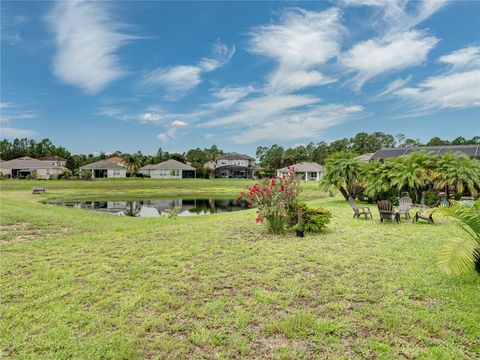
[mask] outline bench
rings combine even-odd
[[[46,191],[46,187],[44,186],[36,186],[32,187],[32,194],[38,194],[45,193]]]

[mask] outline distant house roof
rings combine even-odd
[[[292,165],[289,167],[291,168],[293,167],[296,172],[322,172],[324,171],[324,167],[320,164],[312,162],[300,162],[300,163]],[[286,172],[288,171],[288,167],[284,167],[276,171],[282,172]]]
[[[15,159],[8,161],[3,161],[1,164],[1,168],[6,169],[62,169],[61,167],[53,166],[43,161],[29,157],[20,157],[22,158]]]
[[[148,165],[146,166],[141,168],[140,170],[184,170],[195,171],[196,169],[190,165],[186,164],[183,163],[173,159],[168,160],[155,165]]]
[[[85,165],[81,167],[80,166],[80,170],[109,170],[109,169],[113,170],[117,170],[126,169],[125,167],[111,162],[108,160],[101,160],[96,162]]]
[[[389,158],[394,158],[409,154],[409,153],[422,151],[427,152],[433,155],[442,155],[448,152],[459,152],[471,157],[480,158],[480,145],[453,145],[451,146],[420,146],[404,148],[384,148],[379,150],[372,156],[371,160],[381,160]]]
[[[40,157],[38,160],[43,161],[67,161],[67,160],[59,156],[55,156],[57,155],[53,156]]]
[[[367,163],[371,160],[372,156],[376,153],[366,153],[359,156],[355,157],[355,159],[362,162],[367,162]]]
[[[218,159],[221,160],[251,160],[255,161],[255,159],[249,156],[244,154],[240,154],[235,152],[231,152],[233,153],[229,153],[225,154]]]
[[[123,166],[125,165],[125,161],[122,157],[118,156],[115,156],[105,160],[107,161],[116,164],[122,165]]]

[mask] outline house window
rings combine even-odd
[[[47,168],[46,171],[46,175],[50,175],[51,174],[51,170]]]
[[[119,176],[120,174],[120,170],[116,169],[113,170],[113,175],[115,176]]]
[[[245,166],[245,161],[243,160],[236,160],[235,163],[237,166]]]
[[[228,163],[228,161],[226,160],[220,160],[220,165],[227,165]]]

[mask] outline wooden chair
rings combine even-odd
[[[352,208],[354,212],[353,218],[362,216],[363,214],[365,217],[365,219],[368,219],[368,214],[373,220],[373,217],[369,207],[358,207],[352,197],[350,197],[349,196],[348,201]]]
[[[428,213],[426,213],[422,211],[417,211],[414,217],[413,218],[412,223],[416,223],[419,219],[425,220],[429,223],[432,224],[434,223],[433,218],[433,214],[432,212]]]
[[[46,191],[46,187],[44,186],[36,186],[32,187],[32,194],[36,194],[45,193]]]
[[[399,211],[400,215],[403,214],[404,214],[406,220],[408,220],[410,217],[409,211],[412,206],[412,199],[409,197],[403,197],[399,199]]]
[[[380,221],[383,222],[384,220],[400,222],[400,213],[394,210],[393,206],[391,202],[387,200],[382,200],[377,202],[378,209],[380,214]]]

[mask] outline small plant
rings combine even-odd
[[[440,199],[436,191],[434,190],[429,190],[423,193],[424,204],[427,206],[436,206],[439,204],[440,200]]]
[[[291,206],[289,210],[289,225],[296,228],[300,228],[307,232],[321,232],[330,221],[332,216],[330,210],[323,208],[315,208],[309,207],[306,203],[302,202],[297,202]],[[301,224],[299,221],[299,214],[301,214]]]
[[[249,203],[249,207],[257,207],[257,214],[256,222],[266,222],[271,233],[283,233],[289,217],[288,210],[295,201],[300,191],[299,182],[296,177],[295,169],[288,167],[288,175],[279,177],[275,179],[262,179],[246,192],[242,192],[237,199],[240,200],[245,199]]]
[[[170,219],[176,219],[182,208],[180,207],[182,206],[173,206],[173,207],[166,209],[165,210],[166,214],[167,212],[167,217]]]

